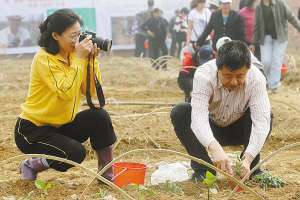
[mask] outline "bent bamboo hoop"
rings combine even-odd
[[[112,183],[101,176],[101,174],[105,172],[106,170],[108,168],[105,168],[105,170],[101,170],[98,174],[85,167],[82,165],[72,161],[65,159],[53,156],[46,155],[42,154],[28,154],[26,155],[22,155],[10,158],[0,163],[0,166],[2,166],[7,163],[12,161],[17,160],[21,158],[25,159],[26,158],[36,157],[45,158],[53,160],[59,161],[73,165],[81,169],[95,178],[94,180],[99,179],[116,190],[122,193],[127,197],[130,199],[135,200],[125,192]]]
[[[150,140],[154,143],[156,147],[160,149],[160,145],[155,142],[155,140],[153,140],[153,138],[148,134],[139,126],[135,123],[127,118],[119,114],[112,111],[109,111],[109,113],[112,113],[126,120],[131,123],[137,127],[149,138],[150,138]],[[114,150],[116,147],[115,145]]]
[[[130,126],[127,130],[118,140],[115,144],[114,147],[115,150],[116,148],[119,144],[123,138],[134,125],[142,119],[149,115],[151,115],[151,114],[156,112],[160,110],[169,109],[173,109],[173,107],[162,107],[164,108],[160,108],[153,111],[149,113],[148,113],[145,115],[141,117],[135,122],[134,123],[134,124]]]
[[[0,86],[11,86],[16,88],[27,94],[28,93],[21,88],[13,84],[7,83],[0,83]]]
[[[122,158],[130,155],[135,153],[148,152],[154,152],[169,153],[177,155],[193,160],[206,166],[212,169],[225,176],[232,181],[236,182],[240,187],[248,191],[255,197],[258,199],[263,200],[263,198],[258,194],[248,187],[244,185],[244,184],[233,177],[210,164],[202,160],[189,155],[174,151],[170,150],[162,149],[139,149],[137,150],[133,150],[123,154],[119,156],[112,161],[102,169],[99,173],[101,173],[101,174],[105,171],[111,166]],[[86,188],[80,197],[79,200],[82,200],[83,198],[89,190],[91,186],[96,180],[96,178],[94,178],[94,180],[90,182],[90,183]]]
[[[18,107],[13,107],[6,109],[5,109],[1,111],[0,112],[0,113],[11,110],[21,108],[21,106],[16,106]]]
[[[276,151],[271,154],[264,159],[258,164],[249,172],[245,175],[245,177],[240,181],[244,183],[247,177],[248,177],[257,169],[264,163],[272,157],[281,152],[285,150],[296,146],[300,146],[300,142],[296,142],[298,143],[294,143],[287,146],[283,147]],[[230,196],[226,199],[229,200],[239,188],[239,185],[237,185],[231,193]]]

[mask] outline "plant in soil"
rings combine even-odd
[[[242,166],[242,163],[245,158],[244,155],[241,159],[240,156],[237,155],[237,158],[236,163],[233,169],[233,173],[235,174],[233,174],[236,179],[240,181],[241,179],[242,181],[241,175],[244,169]],[[229,181],[228,183],[232,189],[236,187],[237,183]]]
[[[180,187],[175,184],[175,183],[168,180],[167,180],[165,184],[165,190],[166,192],[171,191],[172,193],[176,193],[178,191],[183,197],[184,195],[184,193]]]
[[[147,188],[143,185],[139,185],[135,183],[131,183],[133,184],[127,184],[129,185],[136,188],[137,198],[138,200],[142,199],[140,200],[145,200],[145,196],[141,194],[144,192],[147,194],[156,195],[156,193],[152,190],[148,188]]]
[[[217,194],[217,189],[215,188],[211,188],[211,187],[217,179],[217,176],[215,176],[209,171],[207,171],[206,174],[206,179],[203,180],[203,181],[208,187],[208,200],[209,200],[211,196],[210,193],[210,192],[214,194]]]
[[[51,184],[47,184],[47,186],[45,186],[45,182],[41,180],[35,180],[35,184],[38,189],[40,190],[41,196],[43,200],[47,197],[45,196],[48,195],[47,190],[48,189],[52,188],[51,187]]]
[[[33,199],[34,197],[34,191],[32,191],[27,194],[22,196],[21,198],[24,199]]]
[[[99,193],[95,193],[91,195],[92,200],[93,199],[102,198],[109,195],[109,192],[106,190],[102,190],[100,187],[99,189]]]
[[[269,187],[272,187],[276,189],[280,188],[287,183],[283,180],[279,178],[278,178],[271,174],[267,172],[268,173],[264,173],[260,176],[257,176],[251,181],[262,184],[264,190],[265,190]]]

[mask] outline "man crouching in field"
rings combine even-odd
[[[242,164],[244,170],[240,178],[242,178],[253,168],[260,162],[260,152],[272,128],[272,122],[273,115],[270,110],[270,105],[268,95],[266,88],[266,79],[257,67],[251,65],[251,57],[249,49],[243,42],[237,41],[230,41],[221,46],[218,50],[216,59],[209,62],[198,68],[195,72],[191,104],[186,102],[179,103],[173,109],[171,113],[171,119],[177,136],[187,151],[189,155],[193,156],[213,165],[223,171],[233,175],[231,165],[228,157],[222,147],[243,145],[244,149],[240,156],[245,158]],[[215,171],[205,166],[194,161],[191,161],[191,166],[194,172],[189,181],[194,182],[202,182],[205,177],[206,171],[211,171],[215,176]],[[205,148],[211,151],[212,155],[212,161],[210,158]],[[251,175],[261,173],[260,168]]]

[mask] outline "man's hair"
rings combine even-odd
[[[251,8],[253,4],[256,0],[246,0],[245,5],[246,7]]]
[[[187,7],[183,7],[181,10],[181,14],[182,13],[188,14],[189,12],[188,8]]]
[[[225,43],[218,49],[216,58],[216,62],[218,70],[222,70],[223,66],[227,68],[232,71],[235,71],[245,66],[248,70],[249,69],[251,65],[251,56],[250,51],[245,43],[235,40],[237,41],[230,41]]]
[[[153,7],[154,5],[154,0],[148,0],[148,5],[149,7]]]
[[[157,13],[161,11],[160,10],[159,8],[155,8],[154,10],[153,8],[153,13]]]
[[[47,17],[45,21],[41,23],[39,27],[41,35],[38,39],[38,45],[45,48],[46,52],[51,53],[49,54],[55,55],[60,52],[60,48],[58,43],[52,36],[52,32],[57,32],[59,36],[60,35],[68,28],[72,26],[78,21],[81,27],[83,24],[82,20],[80,18],[74,11],[70,9],[65,8],[55,11],[54,13]]]

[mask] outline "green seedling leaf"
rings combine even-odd
[[[141,200],[145,200],[145,196],[143,196],[145,195],[141,196]]]
[[[214,194],[217,194],[217,189],[215,188],[209,188],[210,192]]]
[[[136,188],[138,187],[138,184],[136,183],[130,183],[132,184],[127,184],[131,186],[132,186]]]
[[[35,184],[38,189],[42,189],[46,186],[45,185],[44,181],[40,180],[35,180]]]
[[[205,179],[203,180],[204,182],[205,183],[210,186],[211,184],[212,186],[213,182],[212,180]]]
[[[206,174],[206,178],[211,180],[211,179],[215,177],[210,171],[207,171]]]
[[[144,185],[139,185],[139,190],[145,190],[146,189]]]
[[[47,195],[47,189],[50,189],[51,188],[51,184],[47,184],[47,185],[44,189],[44,190]]]
[[[156,193],[152,190],[148,188],[146,188],[145,191],[147,194],[156,195]]]

